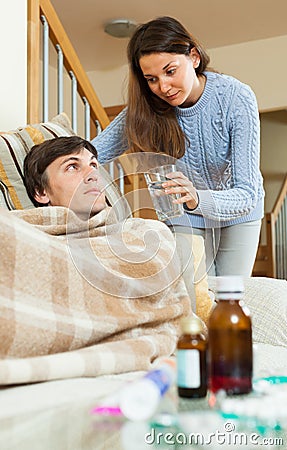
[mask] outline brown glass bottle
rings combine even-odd
[[[243,281],[241,277],[233,277],[218,277],[217,282],[217,303],[210,316],[208,324],[209,348],[208,354],[209,378],[209,389],[214,393],[222,389],[229,395],[244,394],[249,393],[252,389],[252,376],[253,364],[252,341],[252,326],[249,312],[243,303]]]
[[[177,380],[178,396],[186,398],[196,398],[205,397],[207,392],[207,367],[206,354],[207,342],[203,334],[203,328],[201,320],[195,316],[182,319],[181,326],[182,334],[178,340],[177,349]]]

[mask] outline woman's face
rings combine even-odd
[[[189,55],[170,53],[154,53],[146,55],[140,58],[139,62],[143,75],[146,80],[151,91],[160,98],[172,106],[177,106],[186,107],[190,106],[196,102],[202,93],[202,84],[196,74],[195,69],[200,64],[200,58],[196,49],[192,48]]]

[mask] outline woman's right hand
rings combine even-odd
[[[182,196],[178,199],[172,202],[181,204],[185,203],[188,208],[192,210],[196,208],[199,202],[197,193],[195,188],[193,184],[183,173],[178,171],[179,172],[172,172],[166,175],[170,179],[162,183],[162,186],[165,190],[166,194],[179,194]]]

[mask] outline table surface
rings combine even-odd
[[[208,404],[209,396],[203,399],[193,400],[178,399],[173,388],[161,404],[159,414],[150,422],[132,422],[120,417],[106,417],[91,415],[91,408],[96,405],[85,397],[82,401],[78,398],[60,404],[56,407],[47,408],[23,414],[22,412],[10,418],[0,420],[0,450],[7,450],[143,450],[156,448],[163,449],[201,448],[208,449],[248,449],[257,448],[287,449],[287,436],[277,432],[269,432],[264,435],[253,429],[248,430],[237,422],[221,418],[217,412],[211,410]],[[258,435],[256,444],[252,445],[249,437],[240,442],[234,442],[235,435],[249,436],[253,433]],[[183,432],[185,436],[194,435],[191,446],[183,441]],[[263,445],[263,438],[269,438],[269,445]],[[278,442],[275,446],[275,438],[282,438],[284,443]],[[173,420],[180,420],[180,427],[176,427]],[[216,432],[223,434],[216,437]]]
[[[135,376],[143,376],[138,373],[103,377],[60,380],[48,382],[0,389],[0,450],[144,450],[156,448],[163,449],[201,448],[207,449],[256,449],[260,448],[287,449],[287,423],[285,433],[269,430],[263,435],[253,425],[249,429],[245,423],[222,418],[218,412],[209,406],[215,399],[209,395],[203,399],[186,400],[178,398],[175,385],[166,395],[160,404],[159,413],[149,422],[133,422],[120,417],[107,417],[91,415],[91,410],[104,398],[120,389],[128,381],[132,381]],[[191,445],[183,445],[183,433],[187,436],[194,434],[198,435],[197,446],[193,440]],[[258,436],[256,443],[250,443],[250,434]],[[235,445],[232,439],[236,437],[242,439]],[[263,445],[263,438],[269,439],[268,443]],[[275,438],[284,440],[276,443]],[[223,435],[219,436],[220,431]]]

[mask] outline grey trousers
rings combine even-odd
[[[201,229],[178,226],[174,226],[171,228],[175,235],[179,257],[181,261],[183,273],[183,278],[192,301],[192,305],[194,308],[194,283],[201,278],[206,270],[208,275],[214,276],[231,275],[239,275],[247,277],[251,275],[256,256],[259,241],[261,225],[261,220],[258,220],[216,229]],[[192,250],[192,234],[203,236],[205,248],[205,259],[198,267],[197,273],[194,274]]]

